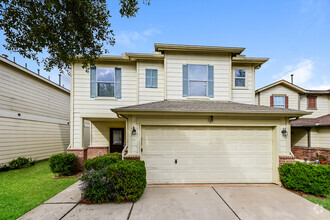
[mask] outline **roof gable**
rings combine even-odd
[[[283,85],[300,93],[306,93],[306,90],[285,80],[280,80],[278,81],[277,81],[273,83],[259,89],[255,91],[255,93],[259,93],[268,89],[275,87],[279,85]]]

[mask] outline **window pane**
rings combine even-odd
[[[235,77],[245,77],[246,73],[246,70],[244,69],[235,69]]]
[[[113,145],[122,145],[122,131],[120,130],[113,130],[113,139],[112,141]]]
[[[96,68],[97,76],[97,81],[110,82],[114,82],[115,68]]]
[[[245,87],[245,79],[235,78],[235,87]]]
[[[146,87],[151,87],[152,86],[151,83],[151,78],[146,78]]]
[[[103,97],[114,97],[114,83],[98,83],[98,96]]]
[[[192,96],[206,96],[207,94],[206,90],[207,88],[207,82],[198,82],[190,81],[189,84],[189,95]]]
[[[274,96],[274,107],[283,108],[285,108],[285,96]]]
[[[152,87],[157,87],[157,78],[152,78]]]
[[[188,68],[189,80],[200,80],[207,81],[208,66],[204,65],[189,65]]]

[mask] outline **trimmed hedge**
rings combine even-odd
[[[107,167],[96,170],[94,169],[86,170],[81,178],[83,195],[85,200],[95,203],[110,202],[137,201],[142,195],[146,186],[146,172],[145,165],[143,161],[135,160],[119,160],[115,163],[113,163]]]
[[[291,163],[286,163],[279,167],[280,178],[284,186],[290,189],[316,195],[328,195],[330,192],[330,168],[327,164],[326,166],[309,164],[305,163],[297,162],[293,164]]]
[[[93,169],[95,170],[99,170],[108,166],[121,160],[122,160],[121,156],[123,155],[120,153],[109,153],[111,154],[107,154],[93,158],[89,159],[84,162],[84,166],[85,170],[89,170]]]
[[[60,154],[56,154],[51,156],[49,159],[49,165],[51,169],[51,170],[54,174],[58,174],[60,176],[69,176],[75,173],[76,171],[76,167],[77,159],[74,153],[61,153]]]
[[[25,168],[30,167],[36,163],[30,158],[21,157],[17,157],[19,158],[13,160],[9,162],[9,168],[10,170],[17,169]]]

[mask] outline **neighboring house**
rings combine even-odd
[[[307,90],[297,86],[284,80],[281,80],[257,90],[256,91],[256,103],[259,105],[266,105],[281,108],[288,108],[307,111],[312,113],[297,120],[292,120],[291,125],[291,138],[292,150],[297,159],[301,159],[316,160],[316,153],[330,156],[330,90]]]
[[[65,152],[69,144],[70,135],[69,137],[70,101],[70,91],[47,79],[11,61],[4,57],[0,56],[0,163],[6,163],[15,158],[20,157],[30,157],[35,160],[40,160],[48,158],[52,154]]]
[[[150,54],[126,53],[121,56],[102,56],[87,73],[79,62],[72,66],[71,142],[68,151],[76,153],[82,163],[84,159],[111,152],[121,152],[127,148],[128,154],[124,157],[144,160],[146,164],[147,183],[279,183],[278,165],[286,161],[293,161],[290,151],[290,126],[289,119],[306,115],[305,111],[285,109],[254,105],[255,71],[269,58],[252,58],[241,55],[245,48],[162,44],[155,44],[155,52]],[[91,139],[89,148],[84,148],[83,124],[85,120],[91,121]]]

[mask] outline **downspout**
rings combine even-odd
[[[299,117],[295,117],[293,118],[289,118],[289,122],[295,121],[299,119]],[[291,149],[290,148],[289,154],[290,152],[290,155],[294,157],[295,159],[295,157]],[[291,139],[292,141],[292,136]],[[291,125],[289,126],[291,127]],[[291,128],[290,129],[291,132]],[[291,145],[291,147],[292,147],[292,146]]]

